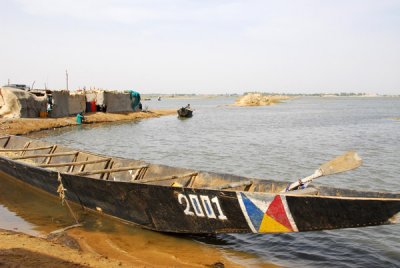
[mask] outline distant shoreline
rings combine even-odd
[[[400,97],[400,95],[377,94],[361,93],[289,93],[259,92],[245,92],[247,93],[239,94],[235,93],[229,94],[173,94],[142,94],[143,99],[157,99],[159,96],[161,99],[204,99],[208,98],[229,97],[239,97],[250,94],[259,94],[267,96],[277,96],[300,97],[365,97],[369,98],[378,97]]]

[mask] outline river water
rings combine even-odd
[[[400,121],[395,119],[400,117],[400,98],[330,98],[308,97],[293,99],[277,105],[260,107],[233,107],[227,105],[235,102],[233,97],[222,97],[205,99],[169,99],[145,101],[142,106],[152,109],[175,109],[190,103],[195,110],[192,119],[179,119],[174,115],[134,122],[75,127],[44,132],[32,136],[56,143],[103,154],[143,160],[150,162],[262,178],[291,181],[310,175],[321,164],[349,150],[356,150],[363,159],[363,166],[355,170],[327,177],[318,178],[314,183],[346,188],[379,191],[400,192],[399,164],[400,154]],[[194,238],[192,242],[226,252],[233,259],[246,266],[253,266],[271,263],[284,267],[400,267],[400,224],[363,228],[302,233],[263,235],[219,235],[212,239]],[[7,210],[0,197],[0,216],[14,222],[19,216]],[[30,231],[32,223],[24,217],[20,227]],[[174,240],[178,248],[179,240]]]

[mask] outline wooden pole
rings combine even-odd
[[[194,173],[190,173],[178,176],[176,175],[164,177],[152,179],[144,180],[136,180],[140,183],[145,183],[154,182],[170,180],[175,179],[180,179],[186,177],[193,176],[199,174],[196,172]]]
[[[57,147],[57,145],[53,145],[49,152],[49,154],[54,154],[55,151]],[[48,158],[47,159],[43,159],[45,160],[41,162],[44,163],[49,164],[52,158],[50,157],[46,157]]]
[[[34,147],[30,148],[16,149],[0,149],[0,152],[13,152],[28,151],[41,150],[45,149],[49,149],[53,147],[54,146],[47,146],[45,147]]]
[[[110,173],[126,171],[139,169],[147,166],[133,166],[131,167],[125,167],[110,169],[95,170],[91,171],[87,171],[72,173],[73,175],[77,175],[82,176],[99,174],[106,173]]]
[[[64,153],[45,154],[40,154],[24,156],[10,158],[15,160],[24,159],[34,158],[47,157],[64,156],[70,155],[74,155],[78,153],[79,152],[66,152]]]
[[[68,72],[66,69],[66,88],[67,92],[69,90],[68,81],[69,83],[68,78]]]
[[[27,149],[31,143],[31,141],[28,141],[24,146],[24,148],[22,149]],[[22,150],[20,156],[23,156],[24,155],[26,151],[25,150]]]

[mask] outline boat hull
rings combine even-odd
[[[181,117],[188,118],[193,116],[193,111],[189,109],[183,107],[178,110],[177,111],[179,117]]]
[[[148,229],[164,232],[200,234],[233,233],[275,233],[313,231],[321,230],[370,226],[393,223],[393,218],[400,210],[400,195],[396,194],[350,191],[351,197],[300,195],[288,193],[277,193],[242,191],[234,191],[176,186],[170,186],[100,179],[86,176],[80,176],[39,167],[25,162],[13,160],[0,155],[0,179],[2,179],[2,173],[56,196],[60,183],[65,188],[66,199],[94,211],[112,216],[124,221],[136,224]],[[240,179],[244,177],[224,174],[219,174],[220,177]],[[332,193],[339,190],[335,188],[331,189]]]
[[[240,233],[251,232],[237,201],[235,192],[225,192],[209,190],[198,190],[133,183],[129,183],[101,180],[85,177],[74,176],[66,174],[61,174],[61,181],[65,189],[66,199],[74,202],[88,209],[113,216],[125,221],[139,225],[145,228],[164,232],[185,233],[223,233],[227,232]],[[0,157],[0,180],[1,172],[30,185],[54,195],[58,196],[57,190],[60,184],[58,180],[58,173],[30,167],[20,163],[15,163]],[[210,203],[210,209],[214,210],[215,217],[208,213],[202,208],[195,209],[192,204],[196,204],[200,207]],[[218,214],[218,208],[212,200],[217,200],[222,213]],[[187,213],[184,212],[187,206],[191,206]],[[210,201],[202,201],[206,195]],[[226,217],[221,219],[222,215]]]

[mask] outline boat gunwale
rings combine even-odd
[[[107,180],[65,172],[61,172],[47,168],[38,166],[32,163],[12,159],[0,154],[0,158],[32,168],[51,173],[76,177],[88,179],[95,181],[105,181],[112,184],[119,183],[154,186],[158,187],[180,189],[185,190],[201,190],[215,192],[225,192],[248,193],[247,191],[240,190],[216,189],[205,187],[196,187],[161,185],[150,181],[142,182],[139,180],[128,181],[120,180]],[[328,198],[331,199],[354,200],[366,200],[389,201],[400,201],[400,193],[393,192],[363,191],[325,186],[317,186],[321,188],[342,191],[346,191],[351,190],[360,193],[364,193],[374,195],[398,195],[398,198],[388,197],[369,197],[345,196],[306,194],[286,192],[250,192],[258,195],[273,196],[280,195],[284,196],[299,197]],[[268,179],[261,179],[246,177],[245,178],[258,182],[267,183],[286,183],[283,181],[279,181]],[[226,173],[215,173],[217,172],[199,170],[198,173],[203,172],[209,174],[214,174],[222,176],[238,176],[238,175]],[[139,161],[137,160],[119,157],[111,157],[117,159]],[[155,164],[150,165],[171,167],[172,168],[179,168],[177,167]],[[88,153],[96,156],[106,157],[105,155]],[[83,153],[87,153],[86,151],[78,151]]]
[[[390,219],[400,214],[400,194],[396,193],[350,190],[317,185],[300,194],[302,190],[290,192],[280,191],[287,182],[282,181],[252,178],[238,175],[182,168],[159,164],[150,164],[145,161],[104,155],[83,150],[76,150],[85,157],[113,158],[117,164],[108,166],[117,168],[134,164],[148,164],[155,168],[146,177],[134,176],[130,179],[129,174],[122,173],[109,180],[102,176],[96,177],[71,173],[69,169],[58,169],[37,166],[43,160],[31,161],[13,159],[12,154],[0,154],[0,173],[20,181],[53,196],[57,196],[57,188],[66,186],[67,193],[66,197],[75,203],[95,212],[154,231],[180,233],[243,233],[254,232],[247,218],[249,214],[248,207],[242,208],[243,198],[270,205],[276,201],[284,206],[286,215],[293,218],[292,231],[310,231],[369,226],[393,223]],[[213,215],[196,213],[197,217],[192,217],[197,210],[190,211],[189,199],[194,209],[193,199],[201,200],[216,200],[216,206],[219,207],[219,202],[224,205],[224,212],[220,211],[218,221],[212,220],[212,225],[208,218],[217,218]],[[194,170],[201,176],[196,187],[190,187],[192,176],[187,184],[179,181],[170,185],[157,182],[157,178],[166,174],[183,173]],[[251,187],[240,190],[233,188],[213,189],[210,185],[218,187],[220,183],[245,181],[250,179],[253,183]],[[17,137],[8,147],[23,147],[28,148],[30,144],[47,144],[49,142],[23,137],[20,141]],[[333,207],[340,211],[344,210],[342,219],[333,214],[326,206]],[[180,224],[169,223],[171,215],[175,217],[185,216]],[[353,218],[353,209],[361,209],[361,218]],[[73,149],[69,147],[56,145],[61,151]],[[328,222],[320,221],[319,214],[327,218]],[[119,206],[125,206],[131,210],[120,210]],[[144,183],[139,178],[146,178],[150,180]],[[159,206],[159,202],[165,202],[166,206]],[[259,229],[256,233],[262,233],[267,231]],[[315,215],[305,219],[304,215]],[[337,223],[340,219],[344,220],[343,224]],[[68,161],[62,158],[54,161]],[[316,227],[310,229],[309,224]],[[130,186],[120,183],[130,183]],[[7,148],[6,142],[2,147]],[[91,186],[93,191],[88,191]]]

